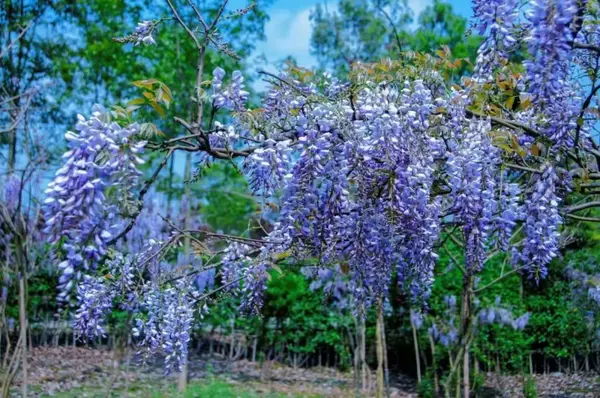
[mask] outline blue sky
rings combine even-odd
[[[276,0],[268,11],[271,20],[266,24],[265,29],[267,40],[257,45],[257,53],[265,55],[271,70],[273,64],[289,55],[293,56],[300,65],[306,67],[316,66],[316,60],[310,54],[310,48],[311,25],[309,19],[310,10],[318,3],[326,3],[330,9],[338,4],[338,0]],[[471,14],[471,0],[445,0],[453,6],[455,12],[468,18]],[[423,10],[434,1],[432,0],[408,0],[409,5],[413,11],[413,15],[417,16]],[[231,1],[232,6],[245,3],[243,0]]]

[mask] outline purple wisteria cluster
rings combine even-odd
[[[427,331],[431,338],[445,347],[448,347],[457,343],[459,335],[457,313],[457,303],[456,296],[448,295],[444,297],[442,311],[437,317],[432,316],[431,314],[427,315],[429,325]],[[417,312],[413,312],[420,315],[418,315],[421,320],[419,323],[415,323],[414,319],[410,318],[416,328],[420,328],[424,323],[423,315]],[[411,314],[414,318],[416,316]]]
[[[516,330],[522,330],[527,326],[531,314],[527,312],[516,318],[510,307],[502,305],[500,297],[496,297],[494,304],[486,308],[482,308],[477,315],[477,319],[480,325],[485,325],[496,324],[511,327]]]
[[[545,135],[555,142],[561,145],[572,145],[572,139],[568,133],[576,127],[578,111],[581,107],[581,101],[573,91],[572,85],[569,79],[572,67],[570,61],[573,55],[572,43],[573,39],[571,24],[577,12],[577,2],[573,0],[536,0],[531,2],[526,17],[530,24],[526,39],[528,51],[531,55],[531,59],[524,61],[528,85],[528,92],[533,95],[534,101],[541,107],[544,121],[542,128]]]
[[[490,122],[485,120],[476,120],[470,122],[465,130],[461,134],[461,138],[454,151],[449,152],[447,164],[448,184],[452,187],[453,207],[456,218],[463,226],[463,235],[466,246],[465,266],[476,271],[481,270],[485,258],[488,238],[492,229],[494,218],[493,214],[497,207],[496,182],[497,169],[500,162],[499,150],[492,145],[490,136],[491,126]],[[498,216],[505,226],[511,225],[511,214],[503,213]]]
[[[166,373],[174,367],[178,370],[180,365],[187,357],[187,351],[194,319],[195,308],[188,280],[182,279],[173,286],[164,290],[159,290],[157,286],[149,286],[150,291],[144,295],[144,299],[140,304],[140,311],[142,315],[137,318],[133,333],[139,345],[147,349],[149,354],[153,354],[160,348],[165,353]]]
[[[475,79],[482,82],[489,81],[492,77],[492,73],[495,68],[502,66],[502,63],[507,61],[510,52],[515,49],[518,43],[515,33],[515,26],[518,21],[519,13],[517,0],[473,0],[474,24],[474,28],[479,35],[484,36],[484,40],[477,52],[477,60],[474,75]]]
[[[344,310],[350,307],[351,292],[349,288],[348,278],[344,276],[343,272],[340,266],[333,267],[304,267],[301,272],[311,280],[309,287],[312,291],[321,290],[328,299],[331,300],[333,307],[339,310]]]
[[[523,248],[518,256],[528,271],[529,275],[537,279],[546,277],[547,272],[547,266],[552,259],[558,255],[560,234],[558,229],[562,223],[562,218],[559,212],[559,204],[561,200],[557,193],[557,177],[553,165],[547,164],[535,183],[532,192],[525,202],[524,212],[526,217],[523,230],[525,236]]]
[[[217,67],[213,72],[213,77],[212,82],[213,92],[212,99],[214,107],[228,109],[238,111],[245,109],[245,104],[249,96],[249,92],[245,90],[244,77],[240,71],[233,71],[231,78],[231,83],[227,86],[223,86],[223,80],[225,76],[225,71],[221,68]]]
[[[439,313],[435,314],[430,313],[424,314],[418,311],[411,311],[410,318],[413,325],[418,329],[427,325],[427,332],[434,341],[445,347],[450,347],[458,343],[459,335],[459,328],[458,323],[460,319],[456,296],[450,295],[445,296]],[[511,328],[515,330],[523,330],[529,322],[530,313],[526,312],[516,317],[511,307],[501,303],[501,297],[496,297],[494,303],[484,308],[477,299],[474,304],[475,316],[475,321],[471,327],[476,328],[493,324]]]
[[[135,186],[139,175],[137,165],[145,162],[137,155],[144,149],[145,141],[135,141],[134,136],[139,131],[136,124],[125,127],[107,120],[104,110],[96,106],[90,119],[85,119],[82,115],[78,115],[77,132],[67,132],[65,136],[68,141],[69,149],[63,156],[64,162],[46,191],[47,197],[44,202],[45,228],[49,242],[56,246],[61,241],[65,259],[58,265],[61,271],[60,284],[60,299],[67,299],[75,276],[78,280],[81,271],[95,267],[100,259],[106,254],[108,243],[119,226],[119,203],[127,202],[130,198],[130,189]],[[107,196],[110,189],[114,191],[111,197]]]
[[[526,16],[530,26],[526,40],[528,51],[533,58],[524,62],[527,72],[529,87],[529,92],[535,95],[537,100],[551,102],[554,97],[564,95],[563,91],[569,84],[568,80],[569,72],[569,62],[572,52],[571,43],[573,39],[570,25],[577,10],[575,0],[532,0]]]
[[[104,275],[97,277],[85,275],[78,285],[77,292],[78,303],[75,318],[74,326],[79,336],[85,338],[104,336],[106,325],[106,317],[118,301],[120,308],[132,314],[133,322],[133,339],[140,349],[139,353],[143,359],[160,351],[165,355],[166,372],[179,368],[187,356],[187,351],[196,315],[203,315],[207,309],[196,305],[202,293],[215,284],[215,269],[202,270],[202,262],[193,255],[185,255],[179,252],[176,263],[171,265],[165,258],[165,241],[150,240],[137,254],[124,256],[119,253],[111,253],[112,258],[107,261]]]
[[[114,38],[114,40],[120,43],[132,43],[136,46],[140,45],[152,45],[156,44],[153,34],[158,24],[162,22],[161,20],[155,21],[147,21],[138,22],[136,29],[135,28],[134,32],[124,37]]]
[[[406,79],[402,85],[364,81],[360,91],[349,94],[348,86],[326,76],[315,82],[304,83],[287,74],[281,74],[278,79],[288,84],[277,84],[266,94],[264,107],[259,117],[251,119],[264,126],[255,138],[261,143],[245,160],[245,171],[254,191],[279,204],[279,212],[271,240],[274,253],[293,253],[294,258],[317,258],[323,265],[347,264],[350,269],[350,283],[353,299],[368,306],[388,294],[392,271],[396,271],[401,287],[414,299],[422,302],[428,297],[437,256],[435,250],[444,222],[460,225],[464,237],[467,268],[475,273],[483,267],[487,252],[494,245],[503,250],[518,249],[511,244],[512,235],[528,210],[529,223],[535,219],[545,223],[525,230],[529,239],[521,258],[535,258],[536,267],[524,267],[538,277],[556,251],[560,218],[557,212],[558,196],[536,186],[541,195],[527,202],[519,184],[511,182],[512,175],[501,168],[501,150],[493,144],[491,120],[466,117],[469,92],[453,90],[448,96],[433,73],[427,80]],[[227,276],[254,265],[258,276],[249,280],[254,285],[264,280],[264,262],[244,256],[240,257],[243,266],[232,266],[229,252],[226,257]],[[231,146],[243,147],[243,134],[252,128],[242,117],[235,120],[241,138]],[[546,257],[542,258],[533,254],[535,242],[544,242]],[[447,108],[450,119],[443,122],[435,111],[440,108]],[[442,138],[439,134],[439,122],[444,124]],[[549,181],[545,171],[540,181]],[[546,207],[541,203],[552,195]]]
[[[550,261],[558,254],[562,221],[560,175],[566,175],[570,160],[581,156],[571,149],[579,132],[578,116],[579,98],[571,87],[572,26],[577,10],[574,0],[531,0],[525,8],[525,18],[520,18],[520,2],[513,0],[473,1],[474,6],[475,28],[485,38],[478,54],[475,76],[462,87],[450,86],[434,66],[405,67],[386,61],[375,67],[356,63],[348,83],[324,74],[298,73],[294,68],[278,74],[263,73],[272,83],[259,109],[249,109],[243,74],[235,70],[227,82],[225,69],[215,68],[205,100],[211,116],[202,123],[189,122],[187,131],[198,129],[201,133],[156,144],[162,149],[184,149],[232,162],[244,173],[253,193],[271,210],[266,238],[224,237],[230,246],[214,255],[218,270],[206,271],[203,262],[180,252],[181,236],[160,220],[152,204],[147,202],[143,221],[130,230],[119,248],[130,255],[118,257],[107,246],[123,228],[120,214],[127,213],[119,204],[132,202],[131,192],[137,183],[139,156],[145,143],[136,141],[137,125],[122,126],[109,120],[97,107],[89,120],[81,116],[75,133],[68,132],[69,150],[53,182],[48,187],[45,208],[46,231],[60,261],[62,298],[67,298],[75,279],[80,279],[77,321],[82,332],[102,334],[102,318],[117,297],[126,296],[120,302],[136,314],[136,340],[151,351],[165,350],[170,365],[185,358],[196,306],[204,291],[217,283],[241,293],[244,310],[259,312],[270,270],[280,261],[306,261],[348,273],[347,288],[356,311],[387,300],[394,275],[402,291],[420,305],[430,296],[439,245],[455,232],[462,233],[466,271],[472,276],[483,268],[490,251],[512,252],[515,263],[535,279],[544,278]],[[505,90],[522,109],[515,111],[482,93],[498,71],[515,76],[511,68],[502,68],[515,49],[526,49],[525,73],[513,87]],[[445,315],[428,326],[430,335],[446,347],[457,341],[456,298],[447,297]],[[479,311],[480,323],[499,322],[522,330],[529,316],[514,317],[499,304]],[[151,43],[154,22],[142,22],[129,41]],[[78,277],[97,266],[105,258],[110,277]],[[415,313],[412,322],[422,327],[428,323]]]

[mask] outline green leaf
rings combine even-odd
[[[146,103],[146,101],[144,98],[140,97],[130,100],[127,104],[128,105],[142,105]]]
[[[152,89],[153,85],[153,84],[160,83],[157,79],[147,79],[145,80],[140,80],[132,82],[133,85],[139,87],[148,89]]]
[[[158,113],[163,119],[166,115],[166,113],[164,109],[164,108],[157,103],[156,102],[152,102],[148,104]]]

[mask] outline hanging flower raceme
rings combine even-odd
[[[508,53],[514,48],[517,43],[513,30],[519,16],[517,0],[473,0],[473,8],[475,21],[474,26],[478,34],[484,36],[484,40],[477,52],[477,59],[474,74],[474,78],[479,81],[483,82],[491,80],[493,69],[499,66],[508,59]]]
[[[46,191],[47,198],[44,202],[44,214],[46,222],[45,232],[49,235],[48,241],[55,245],[62,242],[62,246],[66,259],[58,265],[61,271],[60,284],[60,299],[66,299],[72,287],[73,277],[78,277],[81,271],[94,267],[101,257],[105,255],[108,241],[113,237],[119,221],[117,214],[119,207],[117,203],[130,200],[130,191],[135,185],[140,174],[136,166],[144,161],[137,156],[143,149],[145,142],[135,142],[132,137],[139,131],[136,124],[123,128],[115,122],[108,122],[102,108],[95,106],[90,120],[78,115],[77,133],[69,132],[65,135],[68,141],[69,151],[63,155],[64,162]],[[113,197],[107,197],[109,188],[114,190]]]
[[[561,200],[558,196],[556,187],[557,179],[555,169],[551,164],[547,164],[533,186],[533,190],[525,202],[525,222],[523,231],[525,235],[524,246],[519,257],[529,275],[537,280],[547,275],[547,266],[553,258],[557,256],[559,251],[559,229],[562,223],[562,219],[558,209]]]
[[[112,309],[113,300],[115,296],[113,291],[109,291],[102,278],[95,278],[85,274],[82,281],[77,288],[77,296],[79,305],[75,315],[74,327],[77,333],[85,338],[91,338],[99,336],[104,338],[106,325],[106,317]]]
[[[235,71],[233,72],[230,85],[223,87],[223,80],[225,73],[222,68],[217,68],[213,71],[212,88],[213,92],[212,97],[214,106],[217,108],[222,108],[237,111],[241,111],[245,110],[245,104],[249,96],[249,92],[244,90],[244,78],[240,71]]]
[[[498,203],[498,213],[494,219],[495,227],[497,231],[499,247],[503,250],[508,250],[513,231],[518,221],[523,218],[523,209],[520,203],[521,190],[519,185],[515,183],[503,183],[501,187],[503,191]]]
[[[134,32],[124,37],[114,38],[114,40],[120,43],[132,43],[136,46],[141,45],[152,45],[157,44],[153,36],[153,33],[157,26],[162,20],[157,21],[145,21],[139,22]]]
[[[160,348],[165,354],[166,373],[168,373],[173,369],[179,370],[187,357],[188,349],[195,312],[193,296],[198,295],[187,278],[182,278],[173,285],[163,289],[157,285],[147,285],[142,295],[133,331],[133,336],[145,355],[155,354]]]
[[[570,25],[577,11],[576,1],[571,0],[532,0],[526,17],[530,24],[528,35],[526,39],[528,51],[533,59],[524,61],[529,85],[529,92],[535,96],[535,100],[539,103],[551,104],[557,96],[561,96],[568,85],[569,67],[569,61],[572,50],[571,43],[573,39]]]
[[[531,314],[527,312],[517,318],[510,307],[501,304],[501,297],[496,297],[494,304],[486,308],[480,310],[477,316],[478,321],[480,325],[498,324],[511,327],[516,330],[523,330],[528,323]]]
[[[465,242],[466,267],[475,270],[480,270],[485,258],[486,246],[494,219],[493,214],[496,208],[496,178],[495,174],[499,160],[498,149],[492,145],[489,133],[491,128],[489,120],[472,120],[465,131],[461,133],[461,138],[454,150],[449,152],[446,166],[449,179],[448,184],[452,188],[451,199],[453,200],[452,211],[456,218],[463,226],[463,234]]]

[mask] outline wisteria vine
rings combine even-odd
[[[97,107],[88,120],[80,115],[76,133],[66,133],[69,147],[63,165],[48,188],[45,209],[46,231],[60,261],[62,298],[66,300],[79,279],[77,323],[86,334],[102,333],[102,319],[118,295],[128,298],[120,301],[138,314],[133,335],[152,352],[164,349],[170,365],[185,357],[197,303],[206,301],[201,291],[214,284],[217,267],[219,288],[241,294],[244,309],[259,312],[270,269],[282,261],[315,261],[322,267],[347,269],[352,307],[356,313],[387,298],[392,280],[418,305],[425,304],[430,293],[439,246],[460,231],[467,274],[472,275],[485,267],[489,252],[511,252],[514,268],[538,280],[546,276],[548,263],[560,252],[563,203],[567,202],[558,176],[590,176],[586,161],[596,156],[587,143],[580,148],[585,154],[572,153],[578,133],[578,100],[569,79],[574,36],[570,28],[578,8],[574,1],[531,0],[525,13],[527,23],[520,23],[517,0],[473,1],[476,30],[485,38],[479,51],[474,78],[462,85],[449,86],[431,63],[421,63],[418,75],[400,61],[381,61],[378,71],[370,65],[356,64],[347,83],[325,74],[304,76],[293,69],[276,74],[261,73],[271,84],[259,109],[249,109],[243,74],[234,70],[229,80],[223,68],[214,69],[207,94],[202,95],[202,73],[197,83],[198,101],[210,109],[211,118],[203,120],[202,105],[195,121],[176,120],[189,135],[154,143],[152,147],[169,152],[183,150],[199,154],[199,161],[219,159],[232,162],[245,174],[252,190],[274,222],[264,239],[210,235],[228,243],[221,252],[200,260],[186,259],[187,267],[171,266],[167,258],[185,238],[206,245],[206,230],[183,231],[171,224],[160,223],[159,233],[145,235],[141,223],[128,235],[130,256],[115,260],[107,242],[126,235],[118,203],[133,201],[129,192],[139,189],[137,163],[145,143],[138,138],[137,124],[124,126],[107,120],[107,113]],[[533,108],[485,113],[492,104],[481,101],[480,91],[504,71],[514,49],[527,49],[526,71],[515,88]],[[527,315],[516,319],[498,307],[479,311],[480,323],[498,321],[522,330],[527,322]],[[125,42],[153,44],[155,22],[143,22]],[[433,323],[429,333],[446,346],[456,340],[459,327],[449,326],[443,331]],[[86,275],[107,262],[114,268],[110,278]],[[214,39],[211,28],[200,18],[206,45]],[[175,18],[202,48],[196,37],[175,12]],[[194,285],[191,277],[204,274],[202,283]],[[457,299],[448,298],[448,307],[453,309]],[[158,217],[144,219],[157,225]],[[159,177],[159,168],[147,184]],[[125,215],[135,221],[139,213]],[[214,123],[217,112],[225,117]]]

